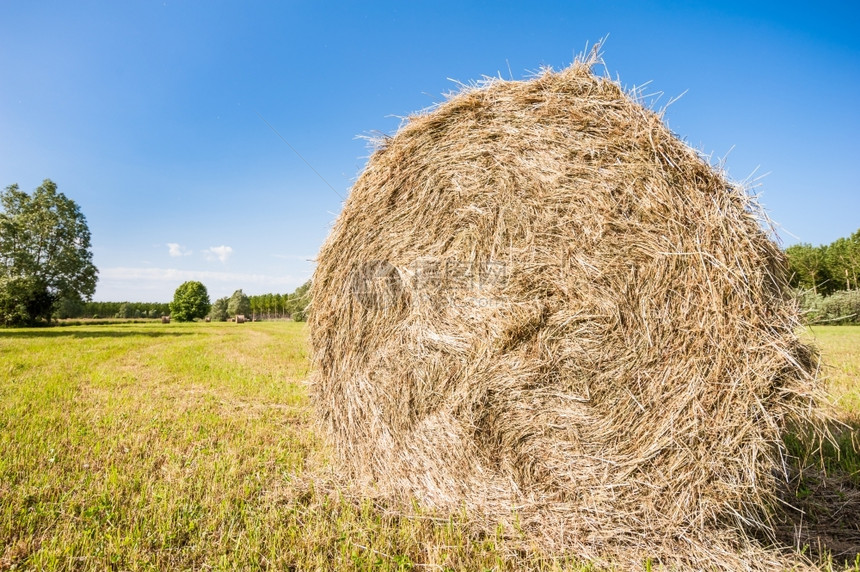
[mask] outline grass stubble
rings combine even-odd
[[[474,530],[466,513],[442,518],[416,507],[409,514],[337,488],[325,446],[313,433],[305,382],[308,371],[305,325],[292,323],[247,324],[125,324],[0,331],[0,569],[113,569],[462,570],[591,570],[576,558],[545,555],[514,527],[489,534]],[[838,447],[816,457],[800,436],[788,447],[800,457],[798,477],[790,486],[791,502],[806,512],[791,525],[806,532],[793,535],[799,550],[813,553],[823,570],[860,569],[860,560],[846,555],[860,544],[849,529],[829,537],[822,529],[851,526],[851,519],[831,516],[833,505],[856,509],[860,464],[850,442],[860,423],[860,327],[816,327],[812,332],[829,365],[824,370],[846,426]]]

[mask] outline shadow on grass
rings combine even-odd
[[[72,327],[46,327],[44,328],[20,329],[5,330],[0,328],[0,339],[7,338],[109,338],[136,337],[151,337],[149,338],[184,336],[189,335],[199,335],[200,331],[189,331],[169,329],[154,331],[138,330],[124,331],[113,328],[106,328],[98,330],[88,330],[82,331]]]
[[[790,479],[779,492],[784,508],[778,516],[777,539],[784,544],[803,551],[817,561],[823,561],[831,557],[834,564],[851,566],[860,561],[860,420],[855,420],[831,429],[836,443],[824,442],[819,449],[814,438],[802,433],[787,435],[785,442],[795,462],[789,469]]]

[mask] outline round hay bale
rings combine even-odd
[[[432,110],[413,117],[371,156],[318,256],[309,322],[313,367],[311,392],[318,418],[346,474],[368,492],[394,498],[416,497],[425,505],[445,512],[463,508],[492,522],[516,519],[545,546],[604,562],[641,563],[644,557],[696,566],[770,568],[784,556],[748,539],[747,532],[772,536],[768,508],[775,503],[776,481],[784,469],[782,436],[789,423],[816,415],[815,353],[798,339],[796,310],[787,293],[783,254],[762,226],[754,200],[678,138],[663,123],[660,115],[643,107],[615,83],[591,73],[591,61],[522,81],[493,80],[462,91]]]

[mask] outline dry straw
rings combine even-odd
[[[527,81],[492,80],[463,90],[432,110],[413,117],[371,156],[318,258],[309,324],[313,361],[312,396],[319,419],[345,474],[368,494],[419,502],[440,512],[465,509],[484,523],[517,521],[534,541],[552,551],[567,551],[600,563],[640,566],[646,557],[681,568],[771,569],[791,565],[793,556],[771,545],[777,484],[786,471],[781,437],[791,424],[815,421],[819,415],[814,352],[798,339],[796,309],[787,296],[783,254],[764,229],[755,201],[666,128],[659,114],[647,109],[612,80],[592,74],[596,54],[557,73],[548,70]]]

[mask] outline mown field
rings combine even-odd
[[[401,516],[369,501],[351,501],[326,484],[328,454],[311,429],[309,407],[304,382],[308,372],[304,324],[282,322],[237,324],[121,324],[0,331],[0,569],[80,570],[203,569],[379,570],[536,570],[585,569],[575,562],[546,558],[518,538],[515,530],[487,536],[471,534],[465,519],[439,519],[426,515]],[[847,422],[860,421],[860,327],[815,327],[811,333],[825,354],[833,393]]]
[[[828,380],[828,387],[842,415],[848,420],[860,421],[860,326],[812,326],[809,331],[814,343],[822,350],[824,365],[822,373]]]

